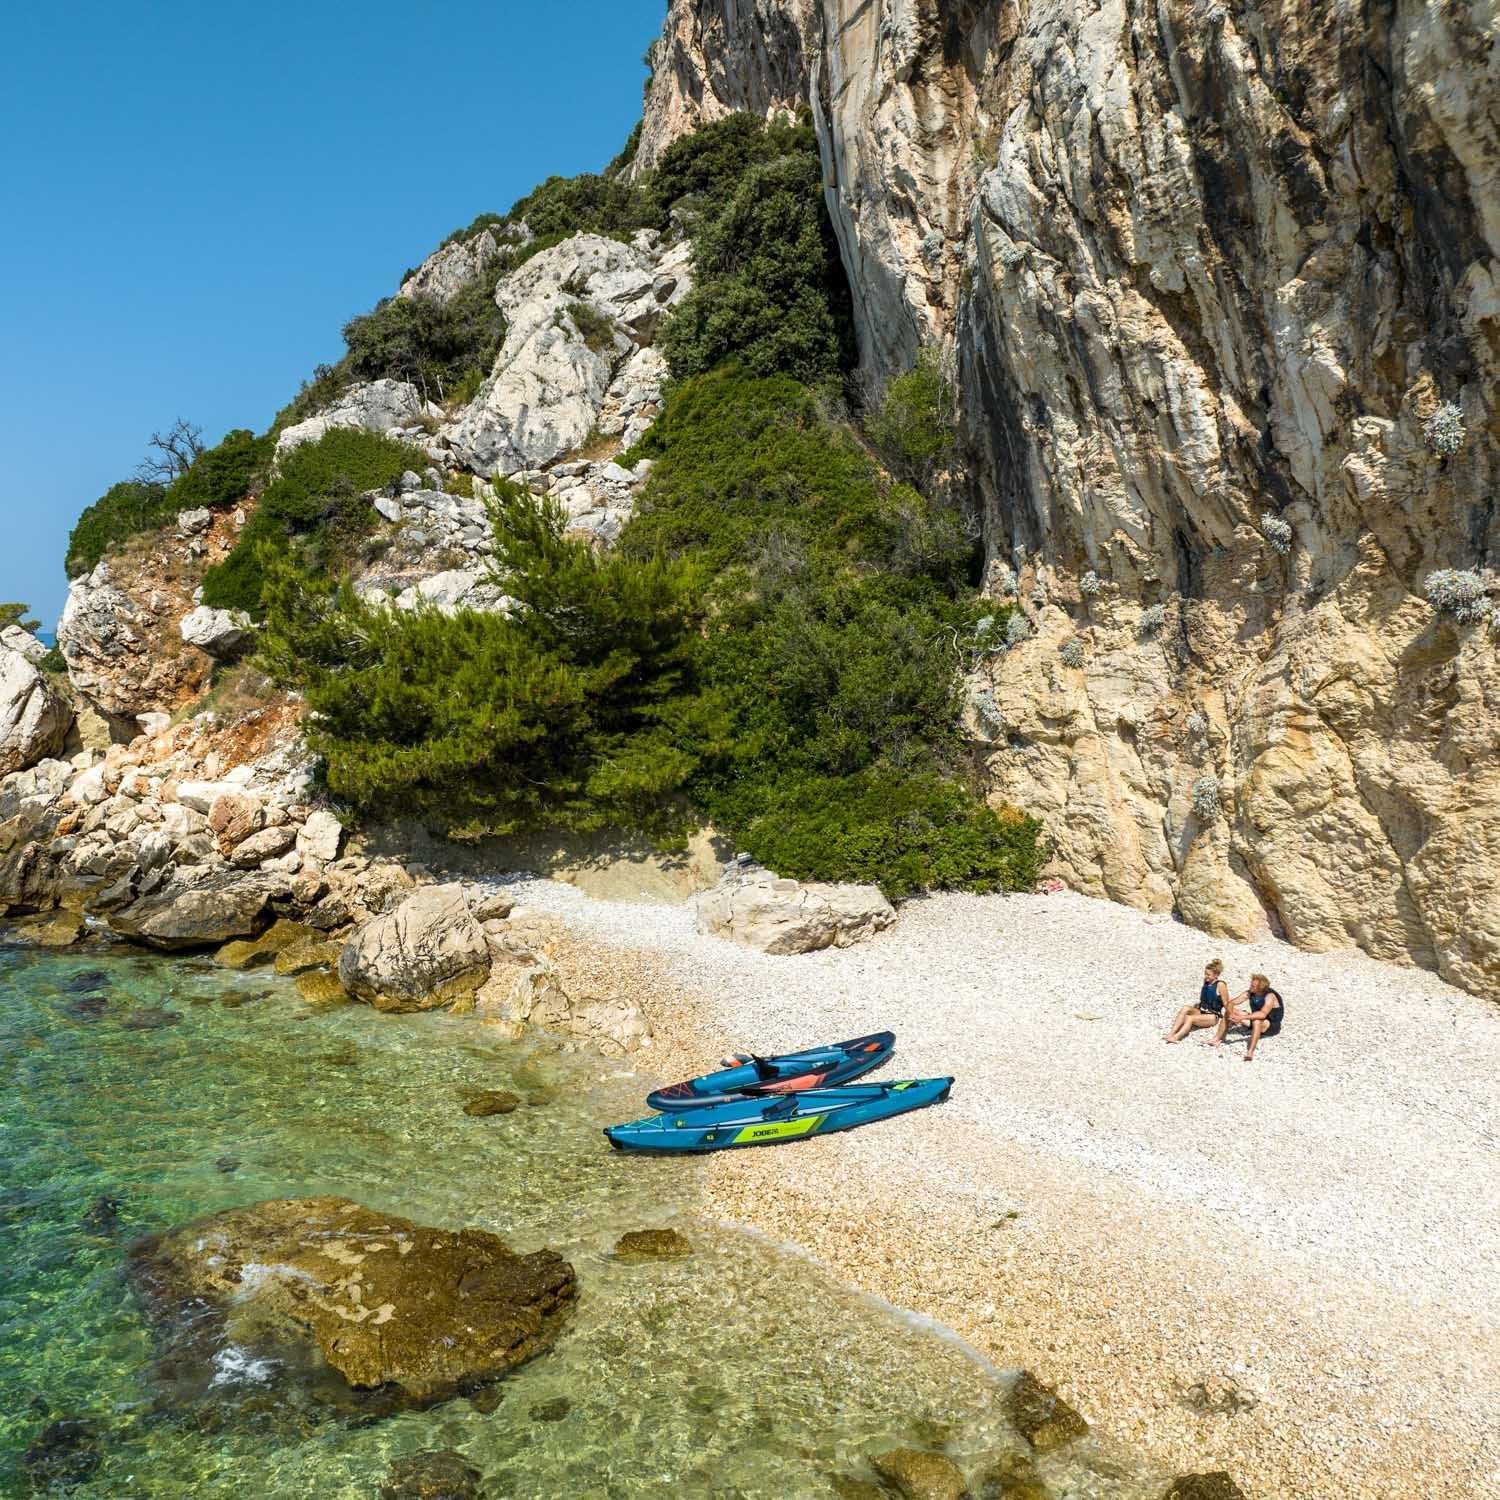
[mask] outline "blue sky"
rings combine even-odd
[[[12,9],[0,58],[0,176],[5,226],[0,249],[0,597],[27,601],[50,627],[67,593],[62,564],[67,533],[78,512],[139,462],[149,432],[185,415],[215,440],[233,426],[263,429],[317,362],[339,356],[341,324],[393,290],[402,271],[480,211],[502,210],[545,175],[599,169],[620,147],[640,112],[643,52],[660,27],[665,0],[576,0],[565,6],[451,0],[442,6],[366,2],[105,4],[86,2]]]

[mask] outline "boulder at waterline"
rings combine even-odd
[[[331,1006],[351,1003],[352,999],[335,972],[327,969],[315,969],[298,973],[294,980],[299,993],[311,1006]]]
[[[393,1461],[379,1491],[380,1500],[479,1500],[481,1472],[454,1450],[429,1450],[404,1456]]]
[[[272,962],[285,950],[296,944],[322,938],[320,933],[304,924],[285,918],[275,920],[264,932],[251,939],[238,939],[221,946],[214,955],[215,962],[224,967],[241,970]]]
[[[339,977],[349,992],[380,1010],[401,1011],[432,1009],[473,993],[490,973],[490,954],[484,931],[470,913],[461,884],[421,887],[399,903],[394,910],[367,923],[346,942],[339,959]]]
[[[1042,1384],[1030,1371],[1023,1371],[1012,1387],[1007,1399],[1008,1413],[1017,1429],[1037,1451],[1047,1451],[1086,1434],[1089,1426],[1079,1413],[1050,1388]]]
[[[965,1500],[968,1490],[963,1473],[953,1461],[942,1454],[913,1448],[898,1448],[872,1457],[872,1463],[876,1470],[904,1500]]]
[[[142,1243],[132,1254],[129,1273],[138,1294],[171,1348],[178,1368],[192,1368],[202,1390],[213,1380],[213,1356],[230,1344],[245,1358],[265,1360],[277,1379],[301,1378],[316,1383],[336,1377],[348,1391],[375,1393],[377,1411],[428,1406],[497,1378],[553,1344],[577,1296],[573,1267],[550,1249],[517,1256],[499,1237],[477,1229],[434,1229],[336,1197],[271,1200],[215,1214]]]
[[[665,1227],[642,1229],[628,1232],[621,1236],[615,1246],[615,1257],[624,1260],[648,1260],[678,1258],[690,1255],[693,1250],[690,1241],[673,1228]]]
[[[1175,1479],[1164,1493],[1161,1500],[1247,1500],[1245,1493],[1231,1478],[1227,1471],[1213,1471],[1197,1474],[1183,1475]]]
[[[190,886],[170,886],[109,914],[108,923],[117,934],[166,950],[216,946],[235,938],[251,936],[265,926],[266,907],[272,892],[265,876],[212,878]]]
[[[296,939],[274,953],[273,967],[276,973],[282,975],[296,975],[315,968],[336,966],[344,945],[334,940],[328,939],[314,929],[310,935]]]
[[[513,1112],[521,1102],[518,1096],[513,1093],[503,1090],[482,1091],[467,1100],[463,1107],[463,1113],[468,1116],[482,1118]]]
[[[717,886],[697,899],[697,925],[700,932],[717,934],[772,955],[790,955],[834,946],[846,947],[891,924],[895,918],[894,910],[877,887],[851,884],[805,883],[783,878],[758,867],[733,864]]]

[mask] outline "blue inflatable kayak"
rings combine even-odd
[[[737,1147],[768,1145],[857,1127],[947,1100],[953,1079],[949,1077],[876,1084],[854,1084],[831,1088],[809,1089],[770,1098],[745,1098],[692,1107],[606,1128],[604,1133],[614,1148],[653,1152],[701,1152]]]
[[[752,1095],[781,1094],[848,1082],[886,1063],[895,1049],[895,1033],[886,1031],[795,1053],[766,1057],[749,1055],[726,1058],[724,1069],[653,1091],[646,1099],[648,1107],[662,1111],[680,1110]]]

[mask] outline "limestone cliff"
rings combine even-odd
[[[1474,990],[1500,978],[1500,664],[1487,597],[1447,613],[1427,601],[1431,574],[1459,568],[1492,593],[1500,540],[1494,381],[1500,357],[1500,17],[1495,0],[1329,7],[1130,0],[760,0],[672,0],[648,98],[642,162],[699,120],[732,109],[813,105],[832,209],[853,288],[865,371],[878,382],[936,343],[959,389],[971,500],[984,519],[991,592],[1018,600],[1035,630],[975,680],[995,792],[1047,816],[1056,870],[1073,885],[1230,934],[1276,930],[1309,947],[1346,945],[1435,967]]]

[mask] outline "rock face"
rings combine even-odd
[[[697,898],[697,924],[699,932],[714,933],[771,955],[790,955],[834,946],[847,947],[889,925],[895,918],[894,910],[877,887],[848,884],[805,883],[784,879],[757,867],[732,865],[717,887]]]
[[[73,714],[66,701],[24,654],[0,645],[0,777],[30,768],[62,748]]]
[[[494,370],[474,401],[442,435],[463,463],[474,470],[508,475],[541,467],[580,447],[593,431],[626,433],[638,415],[648,422],[659,400],[664,366],[646,354],[662,315],[690,289],[687,245],[660,251],[655,233],[642,230],[629,246],[597,235],[580,234],[534,256],[499,281],[495,299],[506,315],[507,331]]]
[[[572,1266],[550,1250],[517,1256],[496,1236],[476,1229],[436,1230],[336,1197],[272,1200],[218,1213],[144,1243],[130,1257],[130,1278],[150,1313],[183,1363],[197,1360],[211,1377],[213,1353],[228,1344],[290,1376],[296,1371],[315,1379],[332,1372],[351,1388],[376,1394],[383,1409],[427,1406],[495,1379],[553,1344],[577,1295]]]
[[[428,1009],[451,1003],[459,995],[470,994],[484,982],[490,968],[490,955],[484,931],[470,913],[460,884],[422,887],[402,901],[395,910],[366,924],[346,943],[337,966],[342,983],[354,995],[379,1009],[394,1011]]]
[[[1272,930],[1313,948],[1358,945],[1375,955],[1430,965],[1468,989],[1493,989],[1500,965],[1500,660],[1481,611],[1465,621],[1426,602],[1426,579],[1446,567],[1493,575],[1500,553],[1495,377],[1500,373],[1500,140],[1494,3],[1443,7],[1406,0],[1377,14],[1343,12],[1314,27],[1286,0],[1244,8],[1043,0],[1025,7],[678,0],[670,8],[643,129],[643,166],[675,135],[722,110],[799,97],[813,106],[867,374],[878,383],[936,345],[956,380],[970,500],[983,519],[992,594],[1020,602],[1040,634],[992,664],[1002,730],[989,764],[996,795],[1045,815],[1057,873],[1072,885],[1236,936]],[[1192,786],[1213,777],[1217,814],[1192,813]],[[1083,665],[1062,668],[1057,643],[1076,634]],[[1165,623],[1142,638],[1142,615],[1160,604]]]
[[[358,428],[407,436],[424,433],[426,423],[442,417],[441,408],[425,400],[416,387],[409,382],[385,378],[352,386],[332,405],[302,422],[288,426],[278,436],[276,450],[278,456],[303,443],[316,441],[333,428]]]

